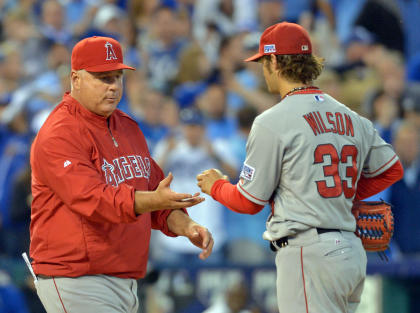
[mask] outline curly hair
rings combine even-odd
[[[278,69],[281,75],[285,78],[293,82],[309,84],[315,80],[321,73],[324,66],[324,59],[311,54],[298,54],[296,55],[276,55],[278,65]],[[270,61],[270,55],[266,55],[261,58]]]

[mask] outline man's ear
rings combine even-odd
[[[272,70],[273,71],[277,70],[278,64],[276,55],[272,54],[270,56],[270,66]]]
[[[71,73],[71,80],[72,88],[77,90],[80,89],[80,79],[81,73],[78,71],[72,70]]]

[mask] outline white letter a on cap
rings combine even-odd
[[[107,42],[106,42],[105,46],[107,51],[106,52],[106,57],[107,55],[106,60],[108,61],[113,60],[117,60],[117,57],[113,49],[113,47],[111,43]]]

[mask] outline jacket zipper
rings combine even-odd
[[[113,141],[115,147],[118,147],[118,144],[112,133],[112,132],[109,126],[109,119],[108,122],[108,129],[111,137]]]

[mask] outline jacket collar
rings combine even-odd
[[[94,113],[90,111],[87,109],[75,99],[71,96],[69,92],[66,92],[63,97],[63,101],[70,104],[70,105],[74,107],[77,112],[85,119],[99,127],[108,128],[108,118],[105,117]],[[114,113],[113,112],[109,118],[111,120],[113,117]]]

